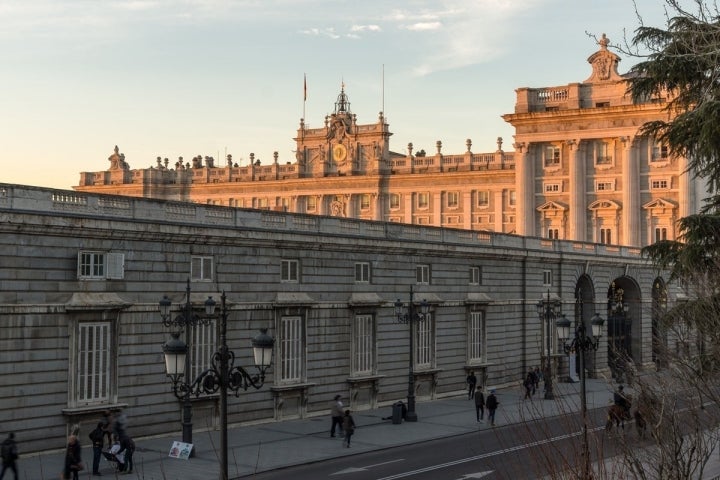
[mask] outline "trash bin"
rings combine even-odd
[[[401,424],[402,422],[402,415],[403,403],[401,402],[396,402],[392,407],[392,424]]]

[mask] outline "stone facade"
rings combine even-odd
[[[0,375],[0,424],[23,440],[23,452],[61,448],[73,423],[87,433],[106,408],[125,408],[134,437],[179,432],[180,407],[165,376],[161,347],[172,331],[162,325],[158,309],[159,299],[168,294],[175,310],[185,302],[185,284],[190,279],[192,304],[200,308],[205,298],[227,292],[229,311],[228,343],[243,367],[251,362],[250,339],[263,327],[276,339],[275,360],[264,388],[229,399],[230,423],[265,421],[327,414],[330,399],[339,392],[354,410],[389,404],[407,395],[409,326],[396,321],[394,301],[426,300],[431,310],[425,321],[413,323],[415,344],[414,365],[418,401],[459,394],[468,371],[473,370],[487,387],[517,383],[527,369],[551,357],[560,378],[572,373],[572,359],[562,353],[535,309],[540,298],[560,299],[567,318],[588,322],[596,311],[608,320],[600,349],[590,360],[591,375],[610,375],[609,344],[621,344],[638,368],[654,368],[653,334],[660,314],[676,294],[634,248],[326,216],[204,205],[0,184]],[[218,396],[203,396],[193,401],[195,429],[217,428]],[[203,369],[217,345],[215,326],[191,331],[198,351],[192,365]],[[628,309],[620,319],[624,330],[611,335],[609,302],[621,289]]]
[[[282,164],[277,151],[271,164],[264,165],[250,153],[250,165],[240,166],[228,155],[224,165],[215,165],[215,159],[198,155],[189,162],[157,158],[155,166],[132,170],[117,147],[109,159],[110,170],[82,173],[76,190],[200,203],[474,230],[642,247],[661,239],[677,238],[676,221],[698,211],[704,190],[702,182],[687,171],[686,159],[669,157],[666,147],[638,133],[643,123],[667,116],[666,99],[662,96],[634,104],[627,93],[627,79],[617,72],[619,57],[608,50],[604,35],[599,50],[588,58],[593,73],[586,81],[553,87],[517,89],[515,112],[502,117],[515,128],[514,152],[504,152],[501,137],[494,152],[474,154],[470,138],[463,153],[444,155],[442,141],[437,141],[435,152],[414,152],[412,143],[403,154],[390,150],[391,131],[382,111],[374,124],[358,124],[343,86],[331,113],[320,128],[308,128],[302,118],[296,134],[296,158]]]

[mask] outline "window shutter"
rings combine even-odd
[[[124,253],[107,253],[106,256],[107,265],[106,274],[106,278],[111,279],[124,279]]]

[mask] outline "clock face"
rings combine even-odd
[[[347,155],[347,151],[344,145],[340,144],[338,144],[333,147],[333,157],[336,162],[340,162],[344,161]]]

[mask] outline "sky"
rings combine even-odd
[[[434,155],[436,141],[441,140],[444,154],[464,153],[469,138],[475,153],[496,151],[496,137],[503,137],[505,151],[512,151],[512,129],[500,116],[514,111],[515,88],[557,86],[586,80],[592,72],[586,58],[599,49],[595,40],[605,32],[613,44],[630,37],[640,23],[631,0],[25,0],[0,0],[0,182],[66,189],[79,184],[80,172],[106,170],[116,144],[131,168],[149,168],[159,155],[174,164],[181,155],[186,163],[198,155],[224,159],[230,153],[237,164],[248,165],[250,152],[265,165],[271,163],[276,150],[281,163],[294,161],[295,136],[302,116],[310,129],[324,126],[324,117],[332,112],[342,83],[359,124],[376,123],[382,109],[392,133],[390,150],[406,154],[408,142]],[[636,0],[644,24],[664,26],[663,0]],[[621,54],[620,73],[626,72],[638,59]]]

